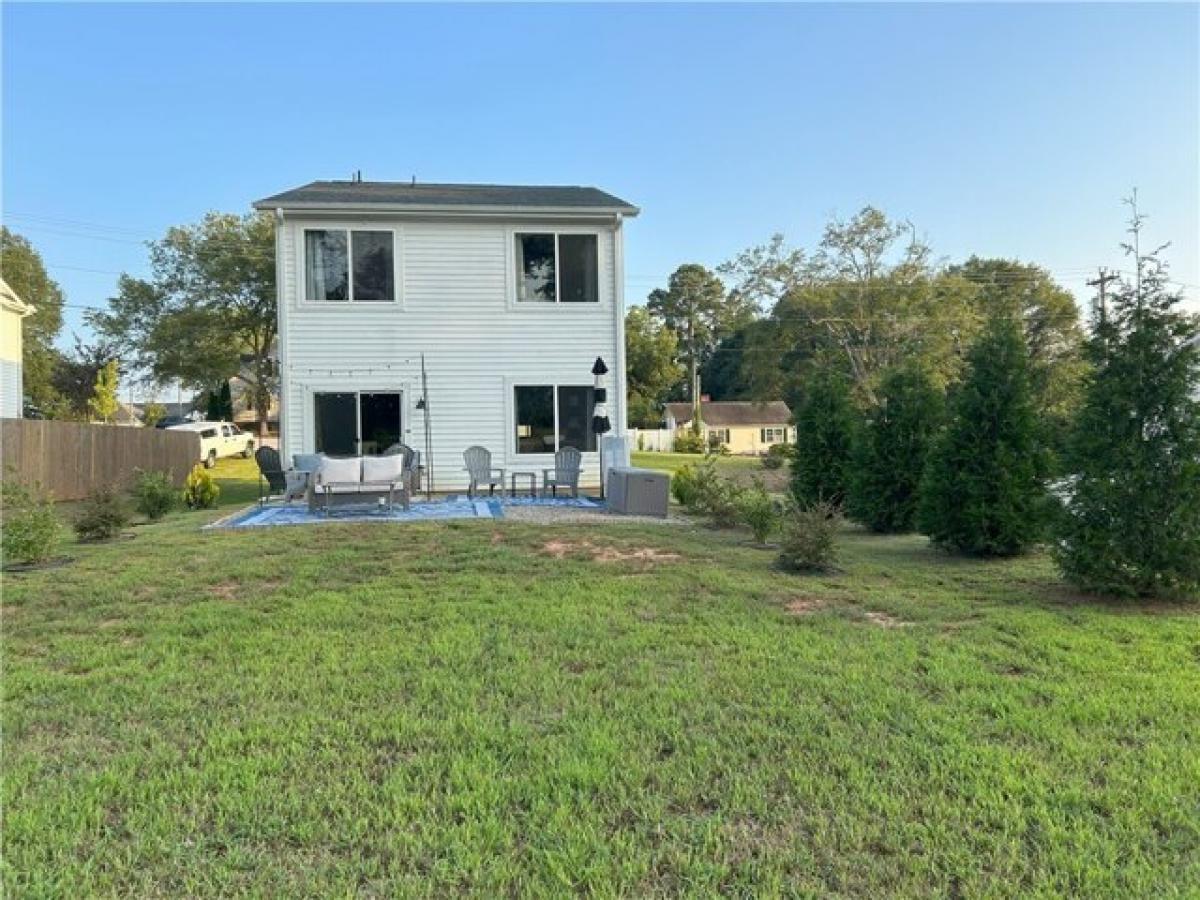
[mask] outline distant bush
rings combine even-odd
[[[777,502],[767,492],[761,481],[756,481],[753,487],[743,491],[737,501],[739,521],[751,529],[757,542],[763,544],[779,526],[780,514]]]
[[[681,453],[690,453],[697,454],[704,453],[706,449],[706,443],[703,435],[694,433],[690,431],[686,431],[677,434],[674,439],[673,448],[674,452]]]
[[[0,504],[3,520],[0,530],[0,553],[5,564],[43,562],[52,558],[62,541],[65,529],[50,499],[38,484],[28,487],[15,480],[10,472],[0,485]]]
[[[80,540],[87,541],[107,540],[116,537],[131,521],[131,512],[124,497],[110,486],[101,486],[92,491],[83,503],[81,510],[74,523],[74,529]]]
[[[203,464],[198,463],[193,467],[186,480],[182,496],[187,507],[191,509],[207,509],[215,506],[220,490],[213,477]]]
[[[136,470],[133,492],[137,511],[151,520],[160,519],[175,506],[179,495],[173,484],[169,473],[161,471],[150,471]]]
[[[804,506],[793,502],[789,504],[783,520],[783,531],[779,561],[781,567],[789,571],[804,572],[826,571],[834,567],[836,562],[836,536],[841,523],[840,511],[836,505],[823,501]]]
[[[782,443],[770,445],[762,459],[762,463],[765,469],[775,470],[780,469],[791,456],[791,445]]]

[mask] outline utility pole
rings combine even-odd
[[[1097,278],[1086,282],[1086,286],[1096,287],[1099,291],[1099,296],[1097,310],[1098,317],[1101,325],[1106,324],[1106,290],[1107,284],[1118,279],[1117,275],[1113,273],[1108,273],[1106,267],[1099,267]]]
[[[1118,279],[1116,273],[1108,273],[1106,267],[1100,267],[1098,277],[1085,283],[1086,285],[1098,288],[1099,294],[1095,311],[1098,322],[1097,330],[1103,343],[1104,355],[1107,361],[1107,325],[1106,290],[1107,284]]]

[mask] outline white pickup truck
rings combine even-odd
[[[200,438],[200,460],[206,468],[214,467],[218,458],[239,455],[247,459],[253,455],[255,447],[255,439],[233,423],[205,421],[169,426],[167,430],[176,431],[188,431],[198,433]]]

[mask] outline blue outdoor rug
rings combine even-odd
[[[444,499],[430,502],[413,501],[408,511],[397,505],[391,513],[381,513],[372,508],[359,508],[349,507],[334,511],[329,515],[310,513],[304,503],[269,505],[262,507],[255,507],[212,524],[208,528],[238,529],[276,526],[355,522],[411,522],[479,518],[503,518],[503,506],[538,506],[568,508],[603,509],[604,503],[587,497],[572,498],[532,497],[503,498],[499,497],[472,499],[459,495],[451,495]]]
[[[252,528],[285,525],[299,525],[354,522],[411,522],[477,518],[502,518],[503,514],[498,500],[455,500],[429,502],[412,502],[408,511],[398,505],[389,513],[382,513],[370,508],[348,508],[333,511],[330,515],[310,513],[303,503],[257,507],[209,526],[213,528]]]

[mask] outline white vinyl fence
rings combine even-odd
[[[639,451],[670,452],[673,448],[673,432],[667,429],[642,429],[632,428],[627,430],[630,449],[635,452]]]

